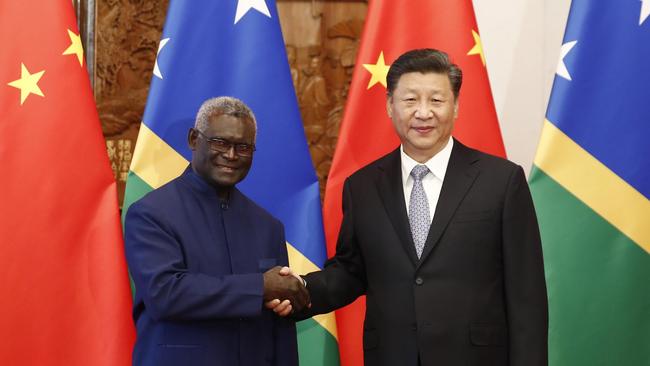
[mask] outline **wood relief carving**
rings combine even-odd
[[[167,0],[106,0],[97,2],[96,13],[96,59],[94,81],[94,91],[111,166],[118,184],[119,201],[123,201],[124,189],[146,100],[167,6]]]
[[[361,1],[333,1],[329,2],[279,1],[278,7],[292,75],[298,99],[304,127],[313,163],[319,180],[322,200],[337,141],[338,134],[360,40],[367,4]]]
[[[333,156],[367,6],[366,1],[321,1],[279,0],[278,8],[296,93],[313,162],[320,182],[322,195]],[[145,105],[158,45],[164,22],[168,0],[105,0],[96,2],[94,90],[106,143],[107,150],[118,184],[119,200],[123,200],[125,183]]]
[[[338,137],[338,133],[356,56],[363,20],[353,19],[337,24],[327,30],[327,38],[323,44],[316,46],[308,46],[304,51],[304,66],[299,69],[293,64],[291,68],[304,126],[305,132],[313,162],[320,184],[322,198]],[[330,47],[330,41],[339,39],[347,40],[342,47]],[[297,53],[295,45],[287,45],[288,54]]]

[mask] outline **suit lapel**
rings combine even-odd
[[[418,264],[418,268],[427,257],[438,242],[454,214],[457,208],[478,175],[478,170],[472,165],[478,159],[474,153],[469,149],[456,140],[454,140],[454,144],[443,183],[433,220],[428,235],[422,255]]]
[[[404,194],[402,181],[400,151],[399,147],[385,158],[383,164],[379,165],[380,172],[378,180],[378,190],[387,214],[399,238],[413,265],[417,263],[418,260],[411,234],[404,198]]]

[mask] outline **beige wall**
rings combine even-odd
[[[558,59],[565,26],[571,0],[473,0],[476,15],[487,61],[489,77],[506,149],[509,159],[521,165],[528,175],[533,161]]]

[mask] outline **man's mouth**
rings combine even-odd
[[[412,127],[412,129],[421,134],[425,134],[431,131],[436,127],[433,126],[420,126],[416,127]]]
[[[217,168],[222,171],[225,172],[231,173],[234,172],[238,168],[229,166],[221,165],[217,165]]]

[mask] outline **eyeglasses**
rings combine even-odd
[[[256,149],[254,144],[239,143],[235,143],[226,139],[219,137],[209,137],[197,129],[193,129],[205,139],[208,144],[209,148],[213,151],[221,153],[225,153],[229,152],[231,148],[234,148],[235,153],[239,156],[244,157],[250,157]]]

